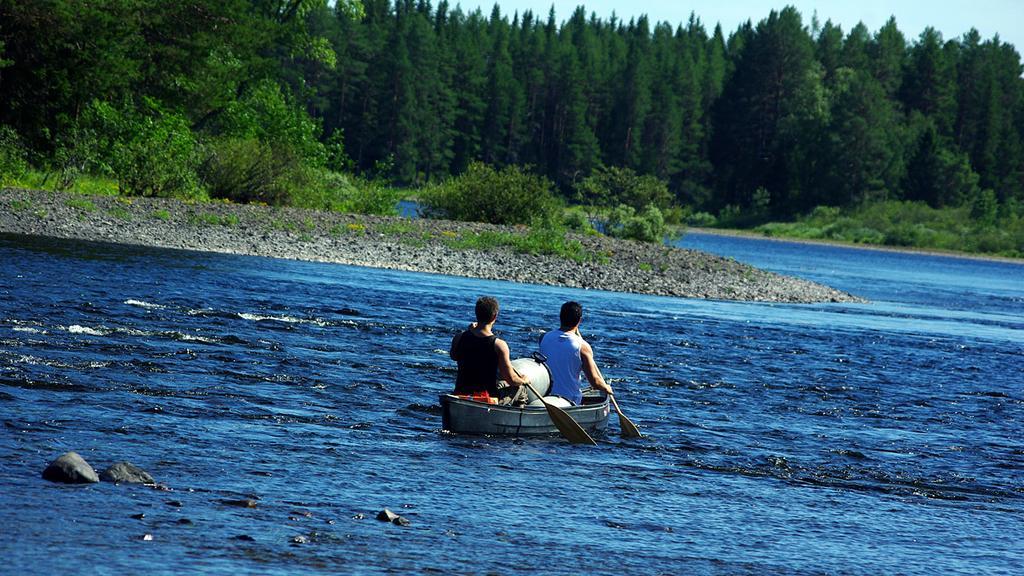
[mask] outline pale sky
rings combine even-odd
[[[726,36],[749,18],[755,25],[772,11],[791,5],[798,8],[807,26],[816,10],[821,24],[830,19],[836,24],[846,33],[861,20],[873,34],[892,16],[896,17],[897,25],[909,41],[916,40],[925,27],[932,26],[942,33],[944,39],[959,38],[971,28],[976,28],[985,41],[998,33],[1001,40],[1014,45],[1019,53],[1024,51],[1024,0],[854,0],[850,1],[828,0],[809,1],[803,0],[691,0],[687,2],[639,0],[498,0],[502,13],[510,17],[516,11],[522,12],[529,9],[545,19],[553,4],[559,24],[569,17],[578,5],[584,5],[589,13],[593,12],[605,21],[614,12],[623,21],[646,13],[652,22],[666,21],[674,25],[687,22],[691,11],[697,15],[710,33],[719,22]],[[452,5],[460,3],[467,13],[479,6],[488,15],[495,2],[479,0],[449,0]]]

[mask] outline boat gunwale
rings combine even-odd
[[[535,414],[547,413],[546,406],[523,406],[519,407],[507,405],[485,403],[460,397],[450,393],[446,393],[439,396],[441,404],[450,403],[459,404],[466,407],[478,409],[495,410],[512,414],[522,413]],[[609,406],[609,399],[608,395],[602,395],[600,402],[589,404],[575,405],[558,408],[570,414],[585,413],[592,410],[602,409]]]

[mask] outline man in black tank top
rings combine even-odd
[[[528,379],[518,374],[512,367],[507,343],[493,335],[492,328],[497,318],[499,307],[497,300],[490,297],[481,297],[476,303],[475,310],[476,320],[470,327],[453,338],[450,350],[450,357],[458,363],[458,371],[454,393],[458,395],[479,395],[485,392],[490,396],[497,399],[499,395],[497,383],[499,377],[506,382],[514,386],[521,386],[528,383]]]

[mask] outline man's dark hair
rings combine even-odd
[[[475,306],[475,314],[478,324],[482,325],[487,324],[496,318],[499,308],[498,302],[495,298],[485,296],[478,299]]]
[[[577,325],[580,321],[582,317],[582,307],[578,302],[572,301],[562,304],[560,311],[560,322],[563,327],[572,327]]]

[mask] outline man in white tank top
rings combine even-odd
[[[580,388],[581,375],[585,375],[592,387],[605,391],[609,395],[613,394],[611,386],[606,383],[595,362],[592,348],[580,335],[578,328],[582,318],[582,307],[579,303],[570,301],[562,305],[560,312],[560,329],[545,333],[540,343],[540,350],[547,358],[547,364],[552,376],[552,383],[550,395],[559,396],[577,405],[582,402],[582,394]]]

